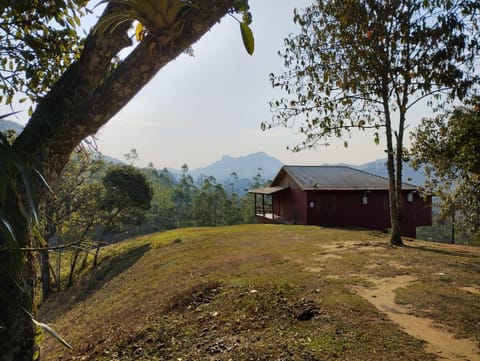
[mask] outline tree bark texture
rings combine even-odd
[[[204,0],[202,6],[203,10],[193,7],[181,15],[182,25],[182,33],[175,34],[167,29],[161,34],[148,34],[124,60],[115,64],[116,55],[123,49],[132,44],[127,32],[130,23],[119,26],[115,31],[102,34],[91,32],[87,38],[79,60],[70,66],[47,94],[40,100],[23,132],[19,135],[14,144],[15,150],[25,158],[50,183],[57,179],[75,147],[86,137],[94,134],[134,97],[142,87],[148,83],[161,68],[175,58],[193,44],[227,13],[235,0]],[[35,350],[35,330],[29,313],[34,314],[34,281],[37,257],[31,252],[22,254],[23,259],[18,268],[18,251],[0,251],[0,261],[2,272],[0,280],[0,361],[31,361]],[[30,246],[27,224],[15,224],[21,248]],[[0,249],[5,248],[5,240],[0,239]],[[39,184],[40,193],[46,191]],[[112,11],[109,5],[105,11]],[[7,211],[15,211],[12,201],[12,209]]]
[[[5,241],[0,238],[0,285],[0,361],[31,361],[35,350],[35,328],[30,316],[34,311],[35,267],[35,254],[3,248]],[[30,236],[26,222],[14,199],[10,196],[7,200],[6,209],[10,210],[9,217],[18,240],[24,240],[26,244]]]
[[[395,151],[393,143],[393,134],[390,110],[387,95],[389,91],[384,91],[385,96],[383,100],[383,104],[385,115],[385,125],[387,145],[387,166],[389,185],[389,203],[391,227],[390,246],[399,246],[404,245],[401,236],[401,204],[399,203],[401,200],[401,178],[400,180],[400,189],[398,189],[398,174],[401,177],[401,171],[395,167],[396,163]],[[383,81],[385,89],[387,89],[387,81],[385,78]]]

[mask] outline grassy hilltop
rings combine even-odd
[[[41,307],[40,319],[55,328],[75,349],[70,352],[45,334],[42,344],[42,360],[360,360],[434,360],[438,358],[479,360],[478,347],[480,340],[480,249],[407,241],[407,248],[389,248],[387,235],[376,232],[346,231],[307,226],[242,225],[229,227],[181,229],[132,239],[104,249],[99,268],[86,273],[75,287],[56,296]]]

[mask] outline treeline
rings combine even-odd
[[[145,214],[145,220],[137,232],[144,233],[169,229],[193,226],[210,226],[231,225],[245,223],[251,223],[255,221],[253,201],[253,197],[244,191],[236,189],[236,182],[238,178],[235,173],[231,174],[229,180],[225,183],[219,183],[213,176],[204,175],[195,180],[188,172],[188,166],[184,163],[180,175],[176,176],[166,169],[158,170],[152,167],[140,169],[146,176],[153,190],[153,195],[151,207]],[[260,187],[267,183],[263,176],[260,168],[252,179],[248,187]]]
[[[146,202],[141,196],[151,192],[148,208],[144,203],[141,213],[138,208],[133,212],[135,216],[114,217],[115,223],[110,222],[109,229],[114,233],[141,234],[176,228],[195,226],[219,226],[255,222],[253,203],[253,197],[248,195],[247,189],[238,189],[238,177],[234,172],[229,175],[229,179],[220,184],[213,176],[203,175],[196,179],[190,176],[187,163],[183,165],[180,174],[174,174],[165,168],[161,170],[155,169],[151,162],[147,168],[139,168],[132,165],[138,156],[133,148],[125,157],[131,165],[116,164],[103,160],[101,156],[94,156],[84,152],[76,153],[71,159],[60,179],[54,187],[54,191],[68,194],[89,192],[92,197],[90,210],[95,208],[95,200],[100,199],[95,189],[108,173],[115,169],[128,169],[144,179],[126,185],[126,180],[122,183],[126,189],[118,194],[117,201],[129,190],[131,197]],[[257,169],[257,173],[252,178],[248,185],[249,188],[261,187],[269,182],[263,176],[262,169]],[[124,210],[133,211],[128,206],[131,202],[124,200]],[[75,185],[64,191],[64,184]],[[104,208],[101,204],[97,204],[100,208]],[[147,184],[150,190],[146,191]]]
[[[96,212],[99,219],[87,223],[98,223],[102,217],[105,223],[102,238],[121,233],[138,234],[191,226],[212,226],[229,225],[254,222],[253,197],[249,196],[245,189],[237,189],[238,176],[234,173],[230,174],[229,179],[221,184],[213,176],[203,175],[196,179],[190,176],[187,164],[183,164],[180,175],[172,174],[168,169],[156,170],[152,164],[145,168],[133,167],[133,162],[138,156],[134,149],[126,155],[127,161],[132,161],[130,165],[116,164],[103,160],[101,156],[94,156],[88,152],[76,152],[70,160],[60,178],[53,187],[53,195],[56,200],[54,208],[62,208],[62,203],[67,203],[70,210],[75,207],[75,200],[81,200],[77,206],[81,210],[81,214],[75,214],[75,219]],[[269,182],[263,178],[262,170],[258,169],[256,175],[252,177],[249,187],[261,187]],[[125,173],[136,174],[137,180],[122,179],[121,169]],[[108,201],[103,201],[101,185],[105,188],[103,192],[109,195]],[[110,177],[110,187],[106,187],[106,176]],[[116,179],[120,185],[113,185],[111,179]],[[111,176],[114,169],[118,173],[116,178]],[[80,206],[88,204],[88,212]],[[107,209],[111,214],[104,214]],[[119,206],[112,208],[112,204]]]
[[[188,174],[188,166],[184,164],[180,175],[174,175],[166,169],[158,170],[151,165],[143,169],[132,166],[138,155],[133,149],[125,158],[133,164],[127,165],[108,162],[98,155],[84,149],[74,153],[67,164],[58,180],[53,184],[45,202],[43,236],[46,245],[50,249],[40,252],[42,289],[45,298],[53,291],[72,286],[76,277],[90,265],[97,267],[100,249],[104,245],[134,236],[170,229],[193,226],[211,226],[230,225],[255,222],[253,199],[244,189],[240,193],[236,188],[238,177],[232,173],[228,182],[222,185],[212,176],[203,176],[195,180]],[[250,187],[260,187],[267,183],[260,168],[250,182]]]

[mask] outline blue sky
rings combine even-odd
[[[373,142],[373,136],[369,132],[354,133],[348,148],[343,148],[343,140],[333,142],[330,146],[294,153],[285,148],[289,145],[295,145],[303,139],[291,129],[277,128],[263,132],[260,128],[261,122],[272,119],[268,102],[284,95],[277,90],[273,90],[269,82],[268,73],[281,73],[283,64],[277,52],[284,49],[283,41],[288,34],[298,32],[293,22],[293,8],[302,8],[312,3],[312,0],[250,0],[253,17],[252,27],[255,38],[255,51],[253,56],[247,55],[241,40],[239,26],[236,20],[227,16],[193,46],[194,57],[184,54],[164,67],[150,83],[97,134],[99,149],[105,154],[121,159],[131,148],[137,148],[141,166],[153,162],[156,168],[170,167],[178,169],[185,163],[192,169],[205,166],[220,159],[222,155],[241,156],[261,150],[287,164],[317,164],[346,162],[352,164],[360,164],[385,157],[384,146],[376,146]]]

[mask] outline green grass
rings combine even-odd
[[[413,312],[428,314],[460,336],[467,333],[473,335],[478,327],[478,318],[468,314],[472,307],[478,307],[478,297],[463,291],[444,292],[455,287],[478,284],[478,254],[419,247],[387,248],[388,236],[377,233],[335,230],[316,227],[268,225],[244,225],[230,227],[182,229],[140,237],[111,246],[102,251],[99,267],[84,273],[75,286],[48,301],[41,309],[41,320],[50,324],[75,347],[72,353],[46,337],[41,347],[44,359],[121,360],[364,360],[434,360],[435,356],[425,353],[422,342],[408,335],[350,289],[352,285],[372,286],[367,277],[391,277],[402,274],[415,275],[420,280],[410,287],[398,291],[398,301],[414,305]],[[447,304],[456,304],[448,306],[452,315],[447,317],[440,312]],[[337,241],[351,246],[338,248]],[[306,272],[306,267],[315,268],[316,272]],[[449,276],[434,276],[441,271]]]

